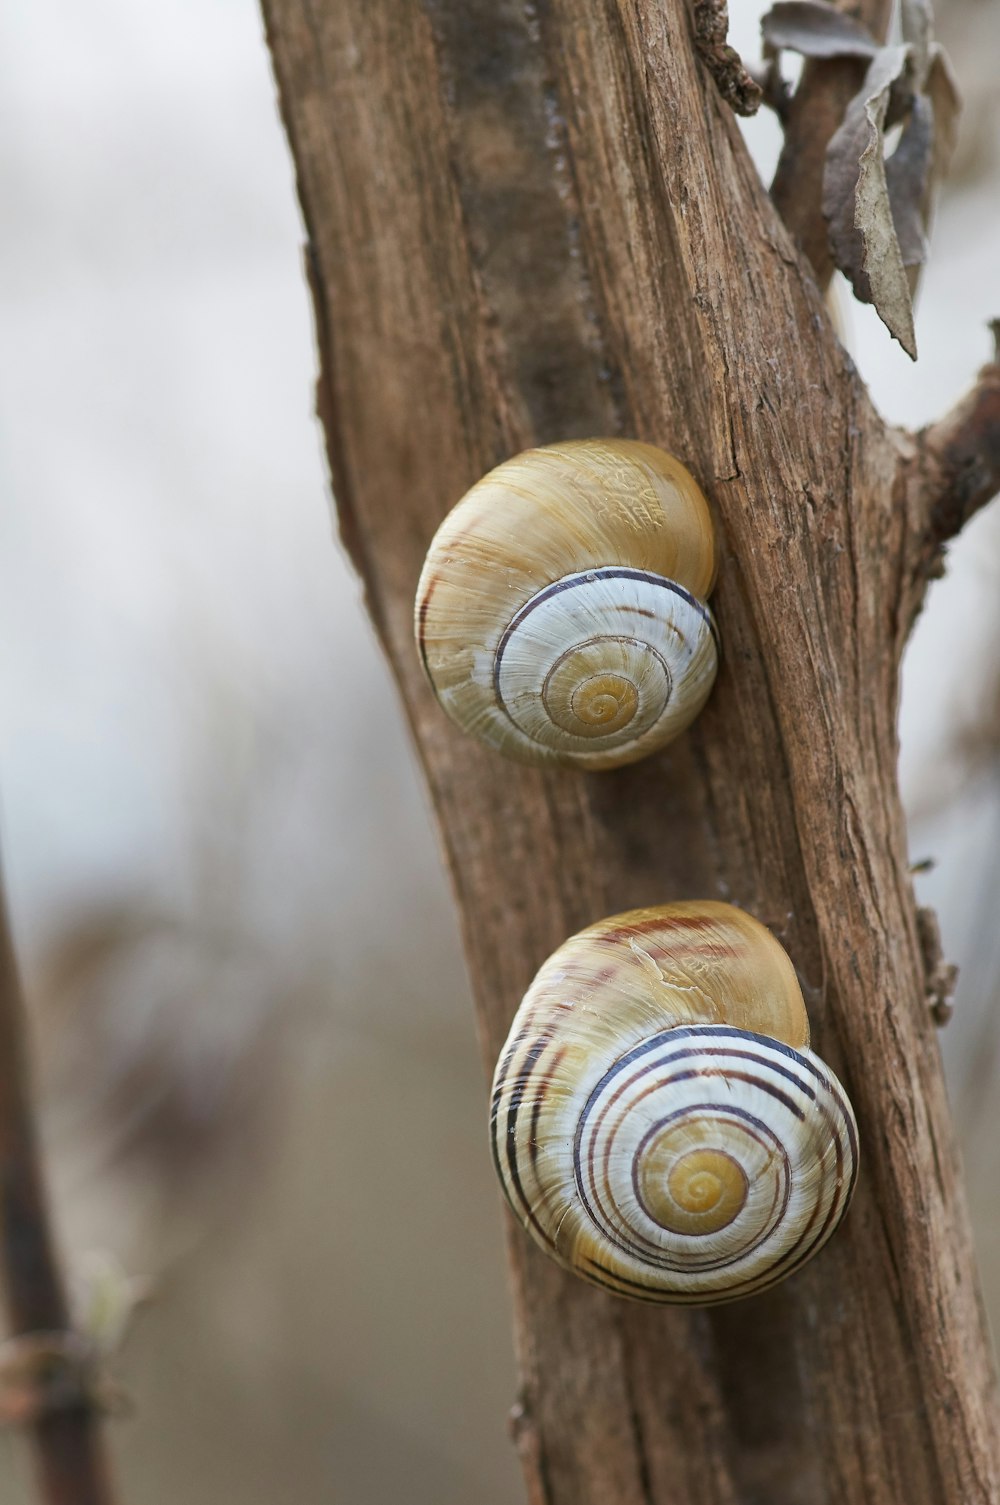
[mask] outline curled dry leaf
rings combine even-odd
[[[884,133],[894,84],[903,78],[910,55],[909,46],[883,47],[869,65],[863,90],[855,96],[828,147],[823,186],[823,210],[828,222],[831,249],[837,266],[846,274],[859,300],[873,303],[886,326],[912,358],[917,358],[911,292],[895,225],[886,172]]]
[[[884,49],[870,64],[863,89],[849,105],[844,122],[829,144],[824,177],[823,208],[829,222],[831,250],[860,300],[872,302],[886,326],[915,360],[916,356],[912,301],[926,253],[936,191],[945,174],[953,151],[960,99],[944,54],[935,43],[927,53],[911,44]],[[894,154],[885,159],[884,127],[902,118],[903,128]]]
[[[902,0],[901,13],[903,40],[899,45],[881,46],[862,24],[822,0],[780,0],[762,20],[764,43],[771,52],[786,48],[813,59],[856,58],[869,60],[863,87],[849,103],[842,122],[828,144],[824,173],[822,201],[834,262],[847,277],[860,301],[871,302],[894,337],[916,359],[912,301],[926,249],[935,192],[947,169],[954,145],[960,98],[943,51],[933,40],[930,0]],[[899,122],[903,128],[894,154],[885,156],[885,128]]]
[[[928,0],[903,0],[903,34],[912,49],[906,76],[910,86],[907,118],[895,151],[886,163],[886,179],[892,215],[911,294],[915,294],[920,268],[925,261],[936,189],[946,174],[955,146],[961,99],[943,49],[933,41]]]
[[[919,268],[926,258],[927,237],[926,232],[925,202],[934,142],[934,125],[933,108],[926,96],[918,95],[914,98],[909,119],[903,129],[896,150],[885,162],[885,177],[894,226],[903,265],[907,269],[910,294],[914,292]]]
[[[925,184],[928,205],[925,228],[929,223],[934,193],[947,174],[956,145],[958,132],[958,120],[962,106],[962,98],[947,55],[941,45],[935,44],[931,50],[929,66],[922,90],[931,104],[933,127],[933,145],[929,176]]]
[[[762,19],[761,26],[765,46],[772,50],[789,50],[811,58],[835,58],[847,56],[871,58],[879,51],[879,44],[863,24],[823,0],[779,0]]]
[[[912,48],[914,73],[921,87],[926,76],[933,45],[932,5],[931,0],[899,0],[899,12],[902,40]]]

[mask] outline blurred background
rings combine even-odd
[[[45,1142],[67,1262],[80,1289],[119,1265],[150,1291],[115,1367],[135,1406],[112,1433],[125,1501],[304,1505],[333,1498],[364,1505],[515,1505],[522,1497],[505,1421],[515,1390],[498,1202],[486,1153],[484,1083],[450,901],[393,689],[333,532],[312,394],[314,358],[298,213],[259,17],[250,0],[16,2],[0,16],[0,661],[0,828],[14,924],[30,997]],[[963,1142],[990,1313],[1000,1325],[1000,1198],[996,1196],[1000,1077],[1000,928],[996,923],[1000,805],[1000,508],[980,514],[951,552],[907,656],[901,739],[913,861],[936,860],[917,888],[939,911],[947,956],[962,966],[955,1017],[941,1037]],[[845,308],[846,337],[884,412],[911,426],[940,414],[990,352],[985,320],[1000,313],[1000,105],[994,83],[1000,12],[990,0],[938,0],[939,24],[968,97],[958,161],[940,216],[918,316],[919,364],[912,367],[868,310]],[[0,1497],[14,1505],[32,1501],[21,1449],[0,1435]],[[756,57],[757,6],[732,0],[735,43]],[[777,128],[766,118],[746,127],[764,171],[777,155]]]

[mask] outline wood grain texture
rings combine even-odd
[[[968,1505],[1000,1499],[996,1389],[923,970],[896,782],[898,657],[921,590],[907,447],[885,428],[829,325],[815,285],[750,163],[733,122],[693,54],[688,16],[677,0],[378,0],[265,0],[264,8],[305,219],[322,367],[319,388],[341,528],[400,688],[429,784],[458,899],[488,1074],[532,973],[568,934],[610,912],[687,897],[727,898],[769,923],[798,966],[818,1051],[845,1083],[861,1124],[862,1173],[852,1213],[828,1248],[794,1280],[754,1300],[706,1313],[630,1307],[561,1273],[514,1228],[509,1241],[523,1390],[515,1430],[532,1500],[554,1505],[897,1505]],[[662,444],[690,468],[713,504],[723,549],[715,606],[725,651],[716,691],[693,730],[658,757],[611,774],[545,773],[503,762],[453,729],[432,698],[412,644],[411,607],[425,548],[449,506],[489,467],[530,444],[610,433]]]

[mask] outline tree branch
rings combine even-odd
[[[827,146],[843,119],[848,103],[861,87],[868,64],[866,59],[844,58],[805,60],[797,89],[783,112],[784,142],[771,188],[772,200],[787,228],[810,264],[820,290],[825,292],[835,269],[828,242],[827,223],[822,211],[823,175]],[[892,0],[865,0],[850,13],[880,39],[884,38],[892,12]]]
[[[944,418],[917,433],[915,457],[919,492],[916,523],[918,538],[918,572],[928,578],[941,572],[943,546],[955,536],[975,513],[1000,493],[1000,319],[990,323],[995,346],[993,359],[982,368],[972,389]]]
[[[685,897],[723,896],[778,923],[807,995],[817,1048],[852,1095],[862,1135],[862,1171],[852,1212],[825,1253],[766,1295],[709,1312],[633,1308],[564,1274],[517,1232],[509,1241],[523,1407],[515,1426],[533,1498],[554,1505],[991,1505],[1000,1497],[996,1385],[936,1040],[896,779],[896,706],[911,519],[897,434],[888,432],[822,313],[803,259],[780,254],[784,235],[727,107],[707,88],[680,0],[299,0],[264,0],[265,15],[308,233],[319,342],[321,407],[334,462],[338,510],[415,735],[452,873],[489,1073],[517,1004],[539,964],[575,929],[618,910]],[[412,604],[424,551],[445,512],[490,465],[530,444],[616,432],[663,445],[688,464],[709,495],[724,543],[714,609],[726,649],[713,696],[694,728],[661,755],[606,775],[549,774],[506,763],[454,730],[433,699],[413,647]]]
[[[72,1333],[69,1308],[52,1236],[29,1094],[23,999],[5,904],[0,892],[0,1265],[12,1342],[3,1347],[7,1386],[21,1389],[25,1399],[24,1423],[32,1437],[41,1499],[48,1505],[111,1505],[112,1489],[90,1385],[89,1347]]]

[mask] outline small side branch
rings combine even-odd
[[[995,345],[994,358],[981,370],[973,388],[943,419],[918,433],[916,462],[919,472],[918,544],[919,572],[929,577],[940,572],[941,550],[979,509],[991,501],[1000,491],[1000,319],[991,324]]]
[[[923,963],[926,987],[926,1001],[933,1021],[941,1028],[948,1023],[953,1014],[953,1001],[958,975],[958,967],[944,960],[939,923],[936,912],[928,907],[919,907],[916,912],[918,935]]]
[[[95,1402],[81,1378],[83,1367],[69,1359],[79,1346],[72,1331],[69,1307],[55,1251],[38,1152],[28,1084],[23,1000],[5,905],[0,892],[0,1268],[12,1341],[6,1348],[7,1381],[38,1398],[26,1410],[24,1421],[34,1443],[40,1496],[45,1505],[112,1505],[111,1483],[98,1428]],[[30,1376],[25,1370],[26,1359],[32,1359]]]
[[[751,75],[737,52],[728,42],[728,6],[725,0],[695,0],[693,11],[695,49],[714,79],[720,94],[737,114],[744,116],[754,116],[762,102],[763,90]]]

